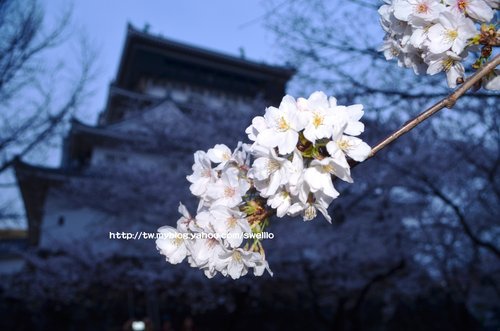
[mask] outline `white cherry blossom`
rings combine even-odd
[[[216,178],[216,173],[214,169],[212,169],[210,160],[204,151],[198,151],[194,153],[194,163],[192,167],[193,173],[192,175],[187,176],[188,181],[192,183],[190,186],[190,190],[192,194],[199,197],[203,197],[206,192],[207,187],[210,182],[215,182]]]
[[[256,276],[262,276],[266,270],[273,277],[273,273],[269,267],[269,265],[264,256],[259,253],[255,252],[253,252],[252,261],[253,259],[254,264],[253,268],[255,277]]]
[[[490,22],[494,15],[493,7],[483,0],[445,0],[447,4],[449,4],[452,10],[456,13],[469,16],[482,22]],[[495,5],[498,9],[498,0]],[[494,1],[491,2],[494,4]]]
[[[352,182],[348,165],[345,167],[339,166],[335,160],[331,158],[325,158],[322,160],[313,160],[310,165],[311,166],[304,171],[304,180],[309,186],[311,192],[321,191],[325,194],[333,198],[338,197],[339,193],[334,187],[331,176],[333,175],[342,177],[343,179],[346,178],[348,182]]]
[[[237,166],[242,167],[246,167],[250,165],[251,159],[251,145],[239,142],[238,143],[237,147],[233,152],[231,160],[234,161]]]
[[[385,4],[380,7],[378,11],[380,15],[381,24],[384,30],[391,35],[398,35],[402,34],[407,30],[408,24],[406,21],[401,20],[397,19],[394,15],[394,6],[392,3],[391,5]]]
[[[336,118],[336,125],[335,129],[332,134],[332,136],[337,136],[341,130],[343,133],[354,136],[360,135],[364,130],[365,126],[360,120],[364,113],[363,109],[363,105],[359,104],[347,106],[336,106],[334,110]],[[331,104],[336,104],[336,99],[331,96],[330,101]]]
[[[394,3],[394,15],[398,20],[406,21],[415,26],[424,26],[427,24],[436,20],[441,12],[446,8],[441,4],[439,0],[396,0]]]
[[[305,128],[305,122],[303,118],[297,109],[296,100],[292,97],[287,95],[283,99],[279,108],[272,107],[268,107],[264,116],[267,126],[268,127],[259,133],[256,140],[259,144],[269,148],[278,147],[279,154],[285,155],[291,153],[294,149],[297,143],[299,135],[298,132]]]
[[[267,201],[267,205],[276,210],[276,213],[277,217],[282,217],[286,215],[292,205],[292,198],[289,192],[285,190],[281,190],[275,194],[274,195],[269,197]]]
[[[242,202],[242,197],[247,192],[250,187],[250,185],[247,180],[239,177],[239,170],[233,166],[225,169],[222,173],[221,178],[207,188],[207,197],[213,200],[212,205],[224,205],[228,207],[235,207]]]
[[[205,270],[205,275],[213,277],[217,270],[217,266],[220,262],[220,256],[225,252],[225,248],[221,241],[215,237],[213,238],[196,238],[192,241],[189,242],[189,249],[191,254],[189,261],[191,266],[199,268]]]
[[[279,187],[287,183],[292,166],[291,162],[285,158],[279,157],[273,149],[258,147],[254,149],[255,154],[260,156],[255,159],[251,168],[248,173],[248,176],[261,182],[265,181],[264,187],[260,190],[263,196],[269,196],[275,194]]]
[[[328,213],[328,207],[334,199],[333,197],[323,194],[320,190],[312,195],[312,199],[308,199],[305,201],[296,203],[301,207],[293,210],[294,211],[290,210],[289,215],[294,216],[300,215],[301,213],[304,221],[311,221],[317,217],[317,211],[320,211],[327,221],[331,223],[331,217]]]
[[[225,276],[228,275],[233,279],[237,279],[247,274],[249,269],[250,268],[254,268],[254,273],[257,275],[262,275],[265,269],[269,269],[266,262],[261,258],[260,254],[252,252],[246,251],[240,248],[235,249],[227,251],[220,256],[217,267],[220,272]]]
[[[391,26],[394,20],[396,19],[393,19],[393,7],[387,4],[383,4],[378,10],[378,12],[380,16],[380,23],[385,32],[390,32],[391,30]]]
[[[389,37],[387,37],[383,42],[382,46],[378,49],[383,52],[385,59],[388,60],[399,59],[400,55],[402,56],[403,50],[402,46],[400,44],[396,39]]]
[[[177,229],[178,231],[186,233],[190,231],[196,231],[200,228],[196,225],[196,221],[194,217],[191,216],[191,215],[185,206],[181,203],[179,203],[179,206],[178,211],[182,216],[178,219],[177,224]]]
[[[304,120],[307,123],[303,132],[304,137],[311,142],[314,143],[318,140],[324,138],[329,138],[332,133],[332,128],[335,123],[335,115],[332,111],[327,96],[322,92],[317,91],[317,92],[312,93],[308,99],[302,98],[297,99],[297,105],[300,111],[302,111]]]
[[[483,85],[485,89],[492,90],[496,90],[496,91],[500,90],[500,70],[494,70],[494,71],[483,79]]]
[[[305,207],[303,217],[304,221],[310,221],[316,218],[317,216],[317,210],[319,210],[323,215],[327,221],[331,223],[331,218],[328,213],[326,206],[320,204],[312,203],[308,202]]]
[[[364,161],[368,156],[370,154],[371,150],[370,146],[358,138],[345,135],[341,135],[336,139],[328,143],[326,147],[330,155],[335,158],[340,157],[339,151],[348,156],[354,160],[360,162]]]
[[[252,123],[245,131],[245,133],[247,133],[249,140],[254,141],[256,141],[259,134],[261,132],[268,128],[266,121],[263,116],[257,116],[253,118]]]
[[[242,243],[244,233],[251,233],[250,225],[246,219],[245,214],[236,209],[231,209],[224,206],[215,206],[209,210],[212,217],[211,223],[216,233],[220,234],[227,235],[226,241],[232,247],[239,247]]]
[[[302,156],[298,150],[295,150],[293,154],[291,162],[292,166],[290,171],[289,178],[287,185],[288,191],[293,195],[297,196],[299,193],[301,184],[303,180],[304,161]]]
[[[173,264],[177,264],[183,261],[186,257],[188,253],[185,240],[183,237],[181,232],[174,228],[169,226],[164,226],[158,229],[158,231],[161,236],[156,241],[156,246],[159,252],[166,257],[167,262]]]
[[[452,88],[457,86],[457,79],[462,78],[465,70],[463,65],[461,62],[462,58],[456,54],[450,51],[443,54],[430,54],[425,60],[429,62],[429,67],[427,71],[428,74],[433,75],[438,73],[442,71],[446,72],[448,84]]]
[[[429,51],[435,54],[439,54],[451,50],[457,54],[460,54],[465,48],[467,40],[473,37],[477,32],[473,21],[461,15],[454,14],[450,12],[443,12],[439,17],[438,23],[430,27],[428,31],[428,35],[429,43],[428,42]]]
[[[410,38],[410,44],[416,49],[420,49],[425,48],[428,42],[428,33],[429,29],[433,26],[433,24],[429,24],[421,27],[417,27],[414,29]]]
[[[485,0],[485,1],[489,7],[495,10],[498,10],[500,7],[500,0]]]
[[[228,162],[232,160],[232,153],[230,149],[226,145],[222,144],[217,144],[212,148],[207,151],[207,155],[211,162],[212,162],[219,165],[214,169],[220,170],[219,169],[225,168],[224,167]]]

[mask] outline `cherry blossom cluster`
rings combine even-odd
[[[364,161],[369,155],[372,149],[358,137],[364,130],[364,124],[359,121],[364,114],[362,105],[340,106],[334,97],[329,98],[322,92],[314,92],[308,99],[285,96],[279,107],[267,107],[264,116],[255,117],[246,132],[253,145],[239,143],[234,152],[224,145],[216,145],[207,151],[197,151],[194,155],[193,173],[187,177],[191,193],[199,199],[196,217],[191,216],[183,204],[178,208],[182,216],[177,222],[177,227],[164,226],[159,229],[160,234],[166,234],[156,241],[157,248],[171,264],[181,263],[186,257],[190,266],[202,269],[207,277],[212,277],[218,273],[236,279],[253,270],[254,275],[261,276],[266,269],[271,275],[261,240],[253,238],[245,242],[245,234],[251,233],[255,234],[262,233],[268,225],[270,216],[300,216],[307,221],[314,219],[319,211],[327,220],[332,221],[327,210],[332,201],[340,195],[333,183],[335,178],[351,183],[350,161]],[[184,234],[212,234],[210,238]]]
[[[499,0],[388,0],[379,10],[381,24],[386,34],[382,50],[387,60],[397,59],[399,66],[413,69],[416,75],[425,74],[433,75],[443,71],[446,73],[448,85],[452,88],[463,82],[465,69],[463,63],[470,52],[480,51],[480,55],[472,68],[477,69],[488,60],[492,53],[492,47],[498,45],[499,37],[495,24],[490,24],[494,18],[499,5]],[[500,79],[497,72],[493,72],[482,82],[486,89],[500,89]]]
[[[364,125],[359,121],[363,114],[363,105],[338,106],[336,98],[329,98],[322,92],[315,92],[308,99],[300,98],[296,100],[290,96],[284,96],[279,108],[271,107],[267,108],[264,116],[255,117],[246,131],[250,140],[254,141],[251,150],[255,159],[248,175],[261,196],[267,199],[267,204],[276,211],[277,217],[302,215],[304,220],[313,220],[319,210],[328,221],[332,221],[326,210],[331,202],[340,195],[332,183],[335,177],[347,182],[352,183],[348,158],[359,161],[366,159],[372,149],[357,136],[364,131]]]
[[[246,193],[250,190],[251,182],[247,177],[248,166],[249,162],[248,145],[240,143],[233,153],[226,145],[217,145],[207,152],[197,151],[194,156],[193,174],[186,178],[191,182],[190,190],[192,194],[199,198],[197,215],[192,217],[185,206],[181,203],[178,210],[181,215],[177,222],[177,227],[164,226],[159,229],[159,233],[165,235],[156,240],[157,249],[165,256],[167,261],[173,264],[181,263],[186,257],[190,266],[202,269],[207,277],[211,278],[219,272],[224,275],[236,279],[246,274],[249,269],[253,269],[255,275],[259,276],[263,274],[266,269],[270,272],[260,241],[256,241],[255,245],[242,246],[244,234],[254,231],[260,231],[257,224],[250,225],[247,214],[239,209],[248,197]],[[185,234],[202,234],[207,236],[186,236]]]

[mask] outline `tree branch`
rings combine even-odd
[[[438,198],[452,209],[457,217],[465,233],[474,244],[478,246],[486,249],[492,253],[498,258],[500,259],[500,250],[496,246],[489,242],[484,241],[477,235],[473,232],[466,220],[465,216],[462,212],[459,206],[450,198],[442,192],[427,178],[421,178],[422,180],[428,187]]]
[[[492,243],[481,239],[479,235],[476,235],[468,223],[465,215],[459,205],[455,202],[435,185],[432,179],[431,179],[424,174],[420,174],[412,170],[407,169],[397,164],[387,161],[386,162],[398,171],[424,184],[432,194],[443,202],[447,206],[451,209],[456,216],[465,234],[474,245],[486,249],[500,259],[500,250]],[[429,193],[425,191],[421,193]]]
[[[401,128],[394,132],[374,146],[368,158],[375,156],[380,151],[399,138],[436,113],[445,108],[452,108],[458,99],[464,95],[468,90],[478,83],[487,75],[492,71],[500,64],[500,55],[496,55],[493,59],[471,76],[459,87],[451,94],[447,97],[441,100],[414,118],[404,124]],[[353,163],[352,166],[354,166],[358,163]]]
[[[398,263],[398,264],[392,267],[388,270],[382,273],[376,275],[372,277],[368,283],[362,288],[360,293],[356,301],[352,310],[356,314],[358,314],[362,304],[373,286],[378,283],[384,281],[392,276],[399,271],[405,268],[407,262],[402,258]]]

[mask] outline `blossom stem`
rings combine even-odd
[[[477,84],[480,83],[481,79],[487,75],[496,68],[496,66],[500,65],[500,55],[496,55],[493,59],[480,68],[477,72],[465,80],[455,91],[426,110],[414,118],[408,121],[400,128],[385,138],[372,148],[372,150],[368,158],[375,156],[380,151],[399,138],[436,113],[445,108],[452,108],[458,99],[464,95],[468,90]],[[353,162],[351,165],[352,168],[360,162]]]

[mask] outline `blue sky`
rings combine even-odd
[[[176,1],[168,0],[123,0],[119,1],[115,0],[75,0],[72,6],[74,31],[83,31],[99,51],[98,62],[99,75],[92,85],[95,93],[89,101],[91,111],[87,112],[82,120],[93,123],[97,112],[103,108],[109,83],[115,76],[124,41],[127,21],[142,29],[146,23],[150,25],[149,31],[175,40],[234,55],[240,55],[239,49],[243,48],[247,58],[270,63],[279,63],[276,49],[273,45],[272,34],[264,28],[266,11],[270,8],[261,0],[232,1],[228,0],[199,1],[191,0]],[[66,0],[42,0],[48,24],[62,15],[70,6]]]

